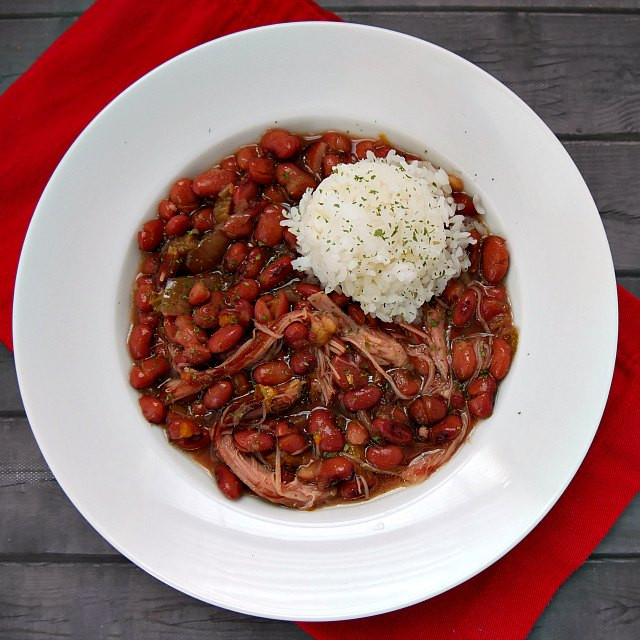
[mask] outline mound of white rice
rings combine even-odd
[[[464,229],[464,217],[456,214],[456,206],[452,198],[447,173],[426,162],[407,162],[392,150],[386,158],[378,159],[370,151],[366,159],[353,164],[342,164],[313,191],[308,189],[297,207],[291,208],[284,223],[296,236],[301,257],[292,262],[295,269],[315,275],[327,291],[341,291],[360,303],[363,310],[385,321],[398,320],[413,321],[424,303],[442,292],[450,278],[456,277],[470,265],[464,248],[474,241]]]

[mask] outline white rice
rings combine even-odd
[[[301,257],[293,262],[293,268],[316,276],[327,292],[341,291],[361,304],[363,311],[386,321],[402,319],[410,323],[417,317],[423,304],[442,292],[448,281],[470,266],[465,248],[474,241],[465,229],[463,216],[456,213],[446,172],[426,162],[409,162],[392,151],[382,160],[369,152],[366,159],[353,164],[342,164],[314,190],[307,190],[297,207],[292,207],[284,223],[296,236]]]

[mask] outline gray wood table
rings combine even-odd
[[[381,26],[418,36],[460,54],[493,74],[531,105],[559,137],[583,173],[598,206],[612,249],[618,282],[640,297],[640,20],[640,0],[524,0],[326,0],[320,4],[335,11],[347,21]],[[164,638],[301,639],[309,637],[293,624],[252,618],[213,607],[188,597],[155,580],[120,555],[89,526],[60,489],[40,453],[27,423],[17,386],[12,354],[0,345],[0,637],[9,640],[61,637],[76,639],[151,639]],[[630,640],[640,638],[640,498],[636,498],[585,564],[562,586],[529,635],[532,640],[601,639]],[[91,4],[91,0],[0,0],[0,92],[5,90]]]

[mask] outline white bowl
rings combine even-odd
[[[420,40],[381,29],[337,23],[301,23],[266,27],[225,37],[187,52],[150,73],[111,103],[86,129],[62,160],[41,198],[25,242],[16,285],[14,327],[17,370],[24,403],[38,443],[61,486],[90,523],[124,555],[159,579],[206,602],[255,615],[295,620],[337,620],[381,613],[424,600],[463,582],[497,560],[530,531],[556,501],[576,471],[591,442],[604,407],[613,370],[617,326],[615,284],[611,257],[598,213],[581,176],[560,143],[532,111],[500,83],[460,57]],[[510,374],[501,387],[494,416],[480,424],[453,460],[424,483],[366,503],[305,513],[277,507],[248,496],[234,504],[223,498],[206,473],[180,452],[166,444],[162,429],[148,425],[140,415],[136,392],[128,386],[129,357],[125,345],[129,322],[130,288],[137,259],[136,232],[176,178],[193,175],[275,124],[297,131],[345,130],[364,135],[387,134],[394,143],[462,172],[466,184],[482,196],[491,228],[507,237],[513,259],[508,281],[521,341]]]

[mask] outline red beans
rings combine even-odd
[[[333,378],[336,384],[343,390],[347,390],[363,386],[367,383],[367,377],[356,364],[345,356],[335,356],[332,361],[332,366]]]
[[[164,222],[158,218],[144,223],[142,229],[138,234],[138,242],[139,246],[142,251],[154,251],[162,241],[164,232]]]
[[[195,420],[185,416],[174,414],[170,414],[168,420],[168,431],[167,431],[169,439],[173,441],[187,439],[191,438],[200,432],[200,428]]]
[[[451,317],[453,324],[457,327],[462,327],[469,323],[474,313],[478,301],[477,293],[472,289],[467,289],[457,302],[453,308]]]
[[[280,163],[276,170],[276,178],[279,184],[285,188],[289,196],[296,199],[300,199],[307,189],[316,187],[316,180],[308,173],[291,163]]]
[[[228,325],[237,324],[246,327],[249,325],[253,317],[253,305],[247,300],[240,298],[236,298],[227,306],[222,309],[221,310],[218,317],[220,327],[224,327]]]
[[[352,144],[349,137],[340,133],[330,131],[325,133],[321,138],[322,141],[326,143],[330,151],[350,153]]]
[[[322,163],[322,171],[323,177],[329,177],[333,172],[334,168],[338,165],[344,161],[338,154],[328,154],[323,158]]]
[[[251,387],[248,377],[246,373],[241,371],[233,375],[231,379],[235,395],[240,396],[244,395],[250,391]]]
[[[491,235],[484,239],[481,250],[481,256],[482,274],[485,280],[491,284],[498,284],[505,276],[509,266],[509,254],[506,246],[506,242],[502,237]]]
[[[452,347],[452,365],[453,371],[459,381],[467,381],[473,374],[477,365],[477,359],[473,344],[469,341],[460,339],[453,342]]]
[[[250,159],[248,165],[248,171],[250,178],[258,184],[267,185],[273,183],[275,176],[275,165],[274,161],[268,158],[262,158],[256,157]]]
[[[373,427],[375,431],[379,432],[382,437],[388,442],[399,445],[407,444],[413,440],[413,433],[410,428],[401,422],[384,418],[376,418],[373,422]]]
[[[457,205],[463,205],[457,209],[456,213],[461,214],[465,216],[471,217],[477,215],[477,212],[473,203],[473,198],[466,193],[458,192],[452,193],[452,197],[454,201]]]
[[[152,396],[143,396],[139,398],[139,404],[144,418],[149,422],[153,424],[159,424],[164,422],[167,413],[167,409],[159,398]]]
[[[331,300],[339,307],[343,307],[347,305],[350,301],[350,297],[343,293],[335,291],[333,291],[330,295]]]
[[[353,303],[348,305],[347,312],[349,316],[358,325],[363,326],[366,322],[366,317],[360,306],[357,304]]]
[[[420,390],[420,386],[419,382],[411,372],[406,369],[397,369],[392,375],[394,381],[400,392],[407,396],[416,396]]]
[[[416,399],[409,408],[408,413],[410,418],[415,422],[421,425],[433,423],[443,419],[447,413],[447,405],[441,398],[433,396],[423,396]]]
[[[311,283],[299,282],[295,284],[295,289],[298,294],[303,298],[308,298],[309,296],[319,292],[322,290],[320,286]]]
[[[250,145],[252,146],[242,147],[236,154],[236,162],[239,169],[246,171],[249,169],[249,163],[252,158],[258,157],[258,148],[254,145]]]
[[[271,129],[263,135],[260,141],[260,145],[264,150],[272,153],[277,158],[281,160],[290,158],[301,151],[302,147],[302,139],[283,129]]]
[[[129,337],[129,349],[132,357],[136,360],[140,360],[150,356],[152,340],[154,335],[154,331],[152,327],[144,323],[142,323],[137,325],[133,328]]]
[[[235,242],[229,246],[223,258],[223,264],[226,270],[234,273],[236,270],[247,256],[249,252],[248,246],[243,242]]]
[[[286,362],[279,360],[259,364],[253,371],[253,377],[256,383],[268,386],[274,386],[289,381],[293,376],[292,372]]]
[[[385,446],[369,446],[365,452],[365,459],[372,465],[383,470],[388,470],[400,465],[404,458],[404,452],[401,446],[392,444]]]
[[[494,395],[490,393],[482,393],[468,400],[468,405],[469,411],[474,417],[482,419],[489,417],[493,411],[493,401]]]
[[[255,319],[261,323],[268,323],[278,319],[288,312],[289,308],[289,304],[285,292],[280,289],[275,295],[271,294],[267,294],[260,297],[256,302],[254,310]]]
[[[210,296],[210,291],[202,281],[197,281],[191,289],[189,293],[188,301],[192,306],[200,305],[209,300]]]
[[[322,160],[328,149],[327,143],[320,140],[309,145],[305,152],[305,164],[313,174],[319,175],[322,167]]]
[[[249,237],[253,231],[254,219],[249,213],[238,213],[230,216],[222,225],[222,230],[230,239],[237,239]]]
[[[207,345],[211,353],[215,354],[224,352],[230,349],[237,344],[244,334],[244,328],[238,324],[230,324],[217,330],[209,339]]]
[[[193,180],[192,186],[193,190],[198,196],[205,197],[216,197],[224,187],[230,184],[234,184],[236,180],[236,174],[230,171],[218,167],[214,167],[202,173]]]
[[[509,307],[507,303],[497,299],[484,296],[480,304],[480,313],[485,321],[489,321],[498,316],[506,313],[509,311]]]
[[[186,215],[180,214],[173,217],[166,223],[165,230],[165,234],[169,237],[181,236],[189,229],[191,228],[192,224],[191,219]]]
[[[229,295],[231,299],[237,297],[250,302],[255,301],[259,294],[260,290],[258,282],[252,279],[243,279],[234,287],[230,290]]]
[[[353,473],[353,464],[349,459],[342,456],[335,456],[335,457],[322,460],[316,478],[327,481],[337,481],[349,478]]]
[[[320,409],[312,412],[309,418],[307,429],[309,433],[313,434],[314,440],[318,445],[320,452],[337,452],[343,449],[345,442],[344,436],[337,426],[336,420],[333,413],[324,409]]]
[[[150,386],[161,378],[167,375],[170,369],[169,362],[163,356],[153,356],[143,360],[133,366],[130,375],[130,385],[137,389],[142,389]]]
[[[219,300],[220,292],[214,292],[211,295],[211,302],[208,303],[195,309],[193,317],[194,323],[198,326],[204,329],[212,329],[219,325],[219,314],[222,304],[223,303]]]
[[[289,347],[295,350],[302,348],[308,344],[309,334],[309,330],[306,325],[300,322],[295,322],[286,327],[284,334],[284,341]]]
[[[356,145],[355,150],[356,157],[360,160],[365,159],[368,151],[374,152],[375,148],[375,142],[372,140],[362,140]]]
[[[309,350],[305,349],[296,351],[290,358],[290,369],[297,375],[306,375],[315,369],[317,365],[317,361],[315,355]]]
[[[227,380],[223,380],[211,386],[205,393],[203,398],[203,402],[206,408],[213,410],[218,410],[228,403],[232,397],[234,392],[232,383]]]
[[[283,238],[284,228],[281,224],[283,217],[279,209],[271,205],[265,209],[259,217],[254,232],[254,240],[259,244],[269,247],[274,247],[282,242]]]
[[[465,290],[464,284],[458,280],[451,280],[447,285],[444,290],[442,294],[442,298],[451,306],[455,304],[460,298],[463,294]]]
[[[213,228],[216,222],[213,213],[213,209],[210,207],[206,207],[194,213],[191,218],[192,223],[194,228],[201,233],[205,233]]]
[[[512,356],[512,351],[511,347],[507,341],[501,338],[494,338],[492,346],[492,353],[489,371],[493,378],[499,381],[505,377],[510,367]]]
[[[355,420],[351,420],[348,424],[346,430],[346,437],[349,444],[357,446],[367,444],[369,440],[369,432],[361,423]]]
[[[480,258],[480,249],[482,237],[477,230],[473,229],[470,233],[471,238],[475,239],[475,243],[470,245],[467,249],[468,253],[469,253],[470,265],[468,272],[472,274],[476,274],[479,270]]]
[[[237,430],[233,435],[236,446],[243,452],[263,452],[271,450],[275,445],[275,437],[270,433],[251,429]]]
[[[470,397],[485,393],[495,394],[497,390],[497,385],[494,379],[488,375],[478,376],[468,387],[467,391]]]
[[[192,181],[187,178],[182,178],[175,183],[171,188],[169,194],[169,199],[180,211],[188,213],[197,208],[198,202],[198,198],[192,188]]]
[[[233,173],[237,172],[238,168],[237,162],[235,156],[231,155],[223,159],[220,163],[220,167]]]
[[[267,255],[264,249],[255,247],[250,250],[245,260],[241,264],[237,271],[239,277],[246,278],[256,278],[259,274],[267,260]]]
[[[438,444],[451,441],[458,436],[462,428],[462,419],[453,413],[437,424],[430,428],[429,432],[429,441]]]
[[[345,392],[343,399],[343,403],[346,408],[351,411],[369,410],[379,404],[383,394],[382,389],[376,386],[371,385]]]
[[[293,455],[300,453],[309,446],[307,440],[302,434],[293,432],[284,435],[278,439],[278,444],[281,450],[288,454]]]
[[[218,464],[215,468],[214,474],[216,482],[220,490],[227,499],[235,500],[241,497],[243,492],[243,486],[239,479],[225,466]]]
[[[158,207],[158,215],[162,220],[167,221],[172,217],[177,214],[178,209],[176,205],[168,199],[164,199],[159,202]]]
[[[265,267],[259,275],[258,278],[262,290],[270,290],[289,279],[294,271],[291,265],[293,259],[289,256],[283,256],[278,258]]]
[[[259,186],[255,181],[251,180],[247,177],[244,177],[239,184],[234,187],[232,198],[233,202],[239,213],[243,206],[246,207],[249,203],[254,201],[257,199],[259,192]]]

